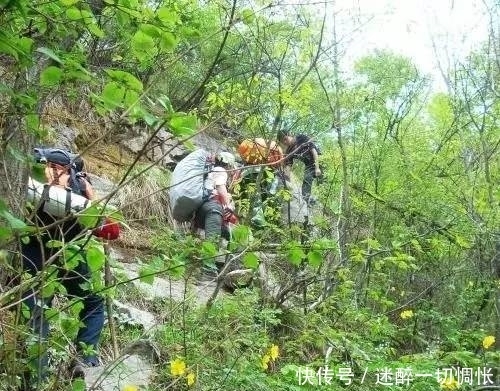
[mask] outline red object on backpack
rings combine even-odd
[[[98,237],[108,240],[113,240],[118,238],[120,234],[120,228],[119,223],[109,218],[105,218],[100,226],[93,230],[93,234]]]

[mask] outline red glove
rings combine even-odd
[[[93,234],[98,237],[109,240],[113,240],[118,238],[120,234],[120,228],[119,223],[109,218],[105,218],[100,226],[93,230]]]
[[[223,217],[223,223],[227,225],[228,224],[238,224],[239,220],[238,218],[231,209],[227,208],[224,210]]]

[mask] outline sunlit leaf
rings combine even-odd
[[[49,66],[42,71],[40,75],[40,85],[45,86],[54,86],[60,84],[63,75],[63,71],[58,67],[54,66]]]
[[[150,54],[150,52],[154,50],[155,46],[154,39],[149,35],[139,30],[134,35],[131,42],[134,52],[139,53],[146,53]]]
[[[114,81],[108,83],[104,86],[101,97],[105,105],[108,109],[113,109],[117,107],[120,107],[123,101],[125,94],[125,88]]]
[[[96,23],[92,22],[93,23],[89,23],[86,25],[89,31],[95,36],[99,38],[103,38],[105,35],[104,31],[101,29],[99,27]]]
[[[82,12],[78,8],[72,7],[73,8],[68,8],[66,11],[66,17],[70,20],[74,21],[82,19]]]
[[[296,247],[297,248],[292,248],[288,250],[287,254],[287,258],[289,262],[296,266],[299,266],[305,257],[305,254],[302,248]]]
[[[63,61],[56,55],[52,49],[45,47],[39,47],[41,48],[37,48],[36,51],[46,55],[48,57],[57,62],[61,64],[63,64]]]
[[[255,253],[251,252],[250,253],[246,253],[243,257],[243,265],[248,268],[255,269],[257,269],[259,265],[259,259],[257,255]]]
[[[71,6],[79,2],[81,0],[60,0],[60,3],[65,6]]]
[[[91,271],[95,271],[99,270],[103,267],[105,260],[105,254],[104,250],[102,246],[91,246],[87,249],[86,253],[86,257],[88,265]]]
[[[177,13],[173,10],[169,8],[165,7],[159,8],[156,14],[158,18],[162,23],[163,25],[172,27],[179,21],[179,17]]]
[[[177,44],[177,40],[174,34],[173,34],[169,32],[163,32],[160,37],[160,45],[161,49],[166,51],[169,52],[173,51],[173,50]]]
[[[151,37],[155,38],[159,38],[161,35],[161,30],[157,27],[153,25],[149,24],[142,24],[140,27],[140,31]]]
[[[27,226],[23,221],[15,217],[10,213],[7,210],[3,209],[5,210],[0,210],[0,217],[4,218],[7,222],[11,229],[22,230],[24,230]]]
[[[183,114],[181,115],[177,115],[170,119],[169,126],[175,136],[188,136],[193,134],[197,130],[198,120],[196,116],[192,115]]]
[[[140,281],[144,283],[146,283],[152,285],[154,281],[155,275],[154,276],[155,270],[148,266],[143,266],[145,267],[140,268],[138,274],[139,272]]]
[[[307,256],[308,262],[311,267],[315,268],[319,267],[322,263],[323,261],[323,257],[320,251],[313,250],[309,252],[308,252]]]
[[[248,9],[245,9],[241,11],[241,19],[244,24],[248,25],[252,23],[255,19],[255,14],[252,10]]]

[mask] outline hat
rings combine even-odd
[[[219,152],[216,157],[217,159],[218,160],[227,165],[233,167],[236,165],[236,159],[234,155],[232,153],[222,151],[224,152]]]
[[[278,131],[277,138],[279,142],[283,141],[285,137],[290,135],[290,131],[283,129],[282,129]]]

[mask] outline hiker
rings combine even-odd
[[[79,314],[80,326],[75,343],[78,355],[71,364],[71,374],[72,378],[84,376],[83,367],[100,365],[95,350],[99,341],[104,321],[104,311],[103,298],[93,292],[86,286],[90,280],[90,269],[83,259],[73,260],[74,267],[68,269],[64,266],[72,263],[72,257],[80,257],[85,254],[78,252],[71,256],[67,251],[64,256],[52,260],[53,255],[62,248],[49,245],[49,241],[58,241],[66,244],[81,235],[85,230],[74,217],[70,218],[57,213],[57,200],[53,194],[62,193],[62,198],[70,202],[62,208],[63,213],[71,210],[74,200],[84,199],[88,202],[94,198],[94,191],[84,172],[77,171],[73,158],[67,151],[56,149],[41,149],[36,151],[35,155],[41,151],[44,156],[39,161],[45,162],[45,173],[46,183],[43,187],[43,196],[31,200],[36,209],[31,220],[32,224],[40,228],[40,233],[28,237],[28,241],[21,244],[22,263],[23,269],[33,276],[47,270],[49,265],[57,267],[51,276],[44,275],[45,282],[56,273],[58,281],[63,285],[69,299],[78,298],[83,305]],[[49,325],[44,313],[44,308],[51,307],[53,296],[45,297],[40,296],[43,280],[39,286],[32,287],[29,291],[24,293],[24,301],[31,313],[30,325],[39,339],[38,357],[32,361],[36,366],[36,377],[39,384],[47,375],[48,356],[43,341],[48,337]],[[28,189],[28,200],[37,190],[36,181],[30,178]],[[111,235],[107,227],[100,227],[96,232],[104,237]],[[83,160],[79,169],[83,170]],[[63,218],[63,222],[55,223]],[[93,352],[89,353],[89,347]]]
[[[211,153],[202,149],[198,149],[188,155],[178,163],[173,171],[169,193],[172,215],[177,222],[191,222],[194,229],[203,229],[207,240],[218,241],[222,234],[223,221],[230,219],[233,213],[232,198],[228,191],[228,170],[235,167],[235,156],[228,152]]]
[[[279,142],[286,146],[285,159],[285,176],[289,178],[291,167],[296,158],[304,163],[304,174],[301,192],[304,200],[308,205],[312,205],[316,202],[311,196],[311,192],[313,180],[322,176],[322,171],[319,164],[319,149],[309,137],[303,134],[293,135],[288,131],[282,129],[278,134],[278,138]]]
[[[273,141],[267,141],[261,138],[246,139],[241,142],[238,147],[239,154],[245,165],[239,170],[237,186],[237,191],[239,198],[249,204],[252,209],[250,214],[252,219],[250,221],[254,227],[263,227],[267,224],[266,217],[267,207],[271,203],[271,196],[274,196],[277,192],[279,184],[279,173],[281,169],[281,161],[283,157],[282,149]],[[259,190],[257,193],[257,182],[259,182]]]
[[[228,182],[229,178],[227,170],[234,169],[236,162],[235,157],[232,153],[226,152],[219,152],[214,157],[214,164],[205,181],[205,188],[208,192],[208,199],[202,203],[195,212],[193,223],[195,228],[200,228],[204,230],[205,238],[216,241],[222,236],[229,241],[230,234],[228,230],[228,222],[233,224],[236,220],[234,213],[234,205],[231,195],[228,190]]]

